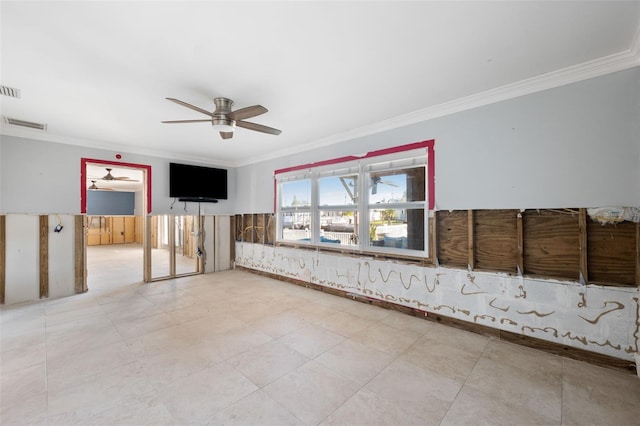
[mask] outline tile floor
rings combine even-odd
[[[640,425],[640,379],[634,375],[566,359],[386,310],[242,271],[229,271],[148,284],[92,280],[89,293],[53,300],[4,307],[0,310],[1,364],[0,423],[4,425],[351,425],[538,425]]]

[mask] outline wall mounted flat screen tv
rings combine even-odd
[[[227,199],[227,170],[223,169],[174,163],[170,163],[170,197],[180,199],[180,201],[213,202]]]

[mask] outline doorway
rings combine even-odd
[[[143,216],[110,216],[86,215],[85,219],[87,271],[87,286],[92,290],[112,290],[115,286],[119,287],[137,284],[143,282],[143,231],[142,226]]]
[[[144,281],[144,272],[147,267],[144,254],[145,214],[150,213],[151,199],[151,166],[146,165],[82,158],[81,163],[81,211],[84,215],[84,277],[83,290],[110,290],[116,287],[138,284]]]
[[[159,215],[150,217],[151,276],[149,280],[153,281],[200,273],[203,271],[201,244],[201,233],[202,223],[201,216],[187,215]]]

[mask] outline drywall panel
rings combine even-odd
[[[231,269],[231,224],[230,216],[219,215],[215,217],[215,265],[215,271],[222,271]]]
[[[49,215],[48,229],[49,235],[49,298],[55,298],[67,296],[74,294],[74,281],[75,277],[74,260],[74,216],[70,215]],[[55,232],[56,226],[62,225],[61,232]]]
[[[3,135],[1,139],[2,147],[2,155],[0,159],[0,182],[1,186],[0,199],[3,213],[49,214],[53,213],[80,214],[80,194],[81,158],[86,158],[149,165],[152,169],[152,214],[176,214],[177,203],[169,195],[169,163],[177,158],[165,158],[85,147]],[[229,200],[221,200],[217,203],[179,203],[180,214],[196,215],[201,214],[230,214],[234,212],[236,169],[228,168]],[[214,167],[218,164],[199,164]],[[118,154],[122,157],[115,159]]]
[[[214,216],[206,216],[204,219],[204,240],[203,245],[205,253],[204,264],[204,272],[209,273],[227,270],[231,268],[231,240],[232,236],[231,229],[231,216],[223,215],[218,215]]]
[[[627,360],[640,350],[640,288],[606,287],[594,285],[581,285],[575,282],[516,277],[501,273],[480,272],[440,267],[423,267],[418,265],[304,250],[286,247],[236,242],[236,265],[348,292],[355,295],[394,303],[438,315],[594,352]]]
[[[273,170],[430,139],[435,139],[436,173],[436,208],[440,210],[554,208],[561,206],[602,206],[611,205],[636,206],[640,198],[640,153],[638,116],[640,100],[640,67],[627,70],[462,112],[418,123],[413,125],[238,168],[237,173],[237,213],[273,212],[274,200]]]
[[[35,300],[39,300],[39,215],[19,215],[11,214],[6,216],[6,258],[5,303],[8,304]]]

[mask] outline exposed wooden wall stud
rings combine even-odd
[[[152,264],[151,266],[152,259],[151,255],[153,246],[153,233],[155,232],[154,223],[157,224],[157,221],[154,221],[154,216],[148,215],[143,218],[143,282],[147,283],[151,282],[152,278],[152,270],[151,272]]]
[[[640,287],[640,223],[636,223],[636,286]],[[2,250],[1,247],[0,250]]]
[[[579,234],[580,256],[579,264],[580,274],[581,280],[583,284],[588,284],[588,269],[587,232],[587,216],[585,208],[579,208]]]
[[[48,251],[49,244],[48,237],[49,239],[48,226],[48,215],[40,215],[39,218],[39,298],[47,298],[49,294],[49,249]]]
[[[230,218],[230,258],[232,263],[235,262],[235,244],[238,239],[237,228],[237,224],[238,216],[233,214]]]
[[[467,213],[468,233],[468,268],[473,270],[475,266],[474,253],[475,255],[474,232],[474,211],[469,209]]]
[[[87,291],[86,274],[86,256],[84,240],[85,242],[85,232],[84,225],[85,217],[81,215],[76,215],[74,219],[74,250],[75,278],[74,287],[75,293],[83,293]]]
[[[437,215],[434,213],[433,217],[429,217],[429,228],[430,234],[429,238],[430,246],[429,255],[428,257],[432,259],[432,264],[437,264],[437,225],[436,223],[437,219]]]
[[[523,220],[522,213],[518,212],[516,217],[517,221],[517,268],[521,276],[524,272],[524,243]]]

